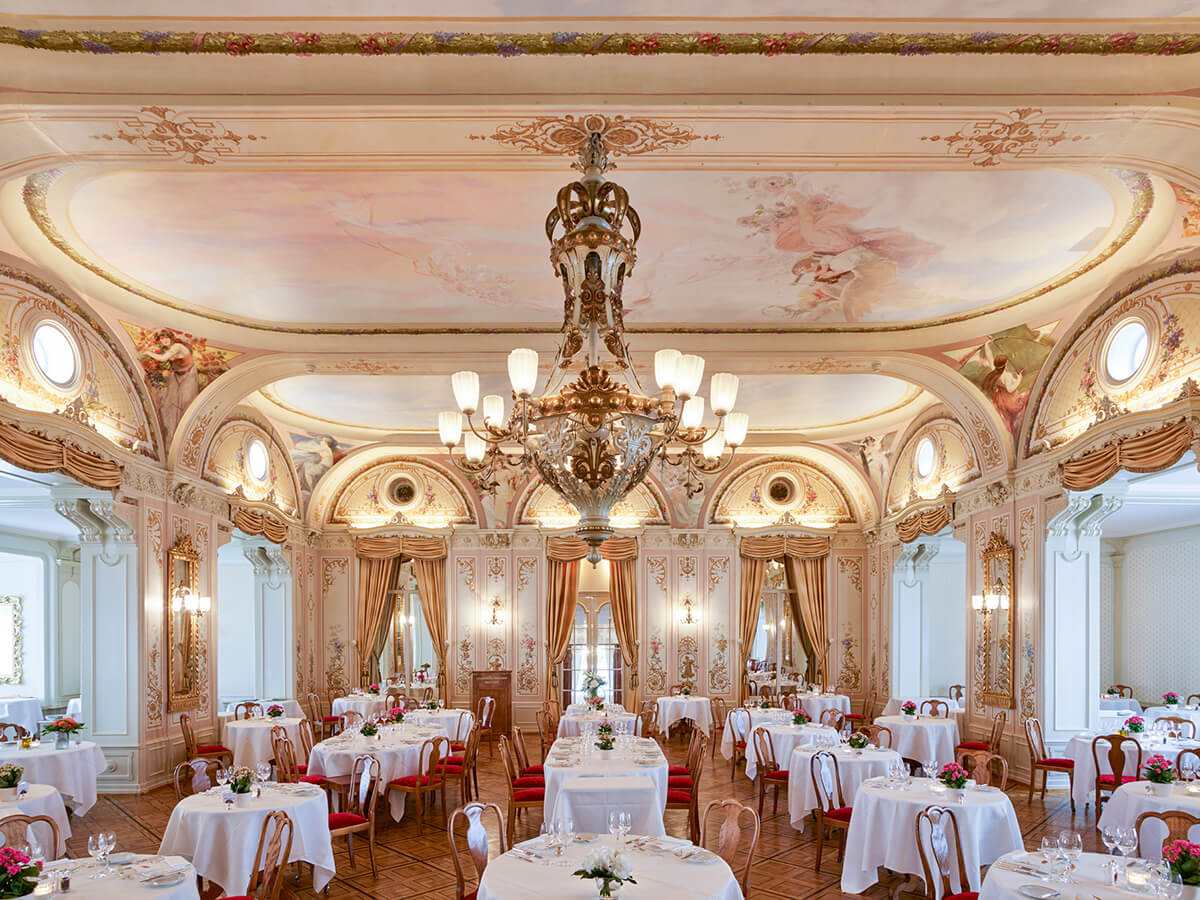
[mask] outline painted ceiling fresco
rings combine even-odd
[[[549,270],[543,223],[555,192],[569,177],[565,172],[455,173],[268,173],[121,171],[81,184],[69,201],[70,226],[101,265],[136,279],[168,298],[237,318],[286,323],[548,322],[561,315],[561,291]],[[743,324],[922,321],[994,305],[1075,266],[1100,244],[1114,219],[1114,203],[1105,186],[1081,173],[1023,170],[954,173],[878,172],[756,174],[698,171],[617,171],[616,178],[628,188],[644,222],[638,263],[624,295],[628,323],[738,322]],[[138,217],[117,214],[134,207]]]

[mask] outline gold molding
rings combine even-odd
[[[199,660],[200,644],[199,613],[183,610],[178,614],[184,617],[183,626],[186,634],[180,634],[172,607],[172,596],[176,588],[175,569],[176,563],[184,565],[184,571],[178,583],[198,597],[198,573],[201,555],[194,547],[191,535],[185,533],[178,537],[175,543],[167,552],[167,563],[163,588],[163,614],[167,624],[166,656],[167,676],[167,712],[172,713],[201,708],[199,672]],[[176,684],[175,659],[179,640],[186,640],[190,645],[190,652],[184,663],[190,671],[190,686]]]

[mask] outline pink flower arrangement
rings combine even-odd
[[[1161,695],[1165,705],[1170,706],[1176,705],[1179,703],[1180,699],[1179,695],[1174,692],[1168,692]]]
[[[914,715],[917,711],[917,706],[914,701],[908,700],[901,705],[901,710],[904,715]]]
[[[588,698],[586,702],[589,709],[593,711],[602,711],[605,704],[603,698],[597,697],[591,697],[593,698]]]
[[[1139,716],[1132,716],[1125,720],[1124,724],[1127,731],[1134,734],[1143,732],[1145,723],[1143,718]]]
[[[807,714],[802,710],[798,710],[794,712],[793,719],[793,725],[802,725],[809,724],[811,720]]]
[[[938,778],[946,787],[954,789],[961,789],[965,787],[968,779],[968,774],[967,770],[957,763],[951,762],[942,767],[939,773]]]
[[[1164,845],[1162,852],[1163,859],[1167,862],[1171,869],[1179,874],[1184,885],[1200,886],[1200,844],[1193,843],[1185,840],[1175,840]]]
[[[280,705],[276,704],[271,704],[266,711],[267,716],[275,718],[282,717],[285,712],[284,708]]]
[[[380,685],[376,683],[368,685],[368,692],[372,694],[380,694]]]
[[[1148,781],[1155,784],[1171,784],[1176,780],[1176,776],[1173,765],[1162,755],[1157,754],[1150,757],[1142,768],[1142,776]]]
[[[405,714],[402,708],[398,707],[394,707],[383,713],[383,721],[388,724],[401,724],[404,720]]]
[[[17,897],[32,893],[34,881],[41,870],[41,864],[32,864],[30,856],[15,849],[6,846],[0,849],[0,897]]]

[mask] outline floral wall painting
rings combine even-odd
[[[131,337],[165,435],[169,442],[188,407],[204,387],[228,370],[229,361],[239,352],[209,346],[205,338],[168,328],[151,329],[121,321],[122,325]]]
[[[305,504],[316,484],[325,473],[349,451],[349,445],[340,442],[331,434],[308,434],[291,433],[289,436],[292,443],[291,454],[299,479]]]
[[[985,343],[969,352],[959,360],[960,372],[977,386],[993,404],[1014,436],[1019,432],[1021,421],[1029,399],[1030,392],[1040,369],[1055,344],[1051,336],[1057,322],[1035,328],[1023,324],[991,335]]]
[[[1181,224],[1181,237],[1193,237],[1200,236],[1200,194],[1186,187],[1173,183],[1172,187],[1175,195],[1178,217]]]

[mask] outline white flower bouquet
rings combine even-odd
[[[619,888],[624,883],[636,884],[628,857],[621,850],[610,847],[600,847],[581,860],[579,869],[572,873],[575,876],[596,881],[600,891],[599,897],[606,898],[613,896],[613,886]]]
[[[596,698],[600,687],[604,686],[607,682],[594,672],[586,672],[583,677],[582,684],[589,698]]]

